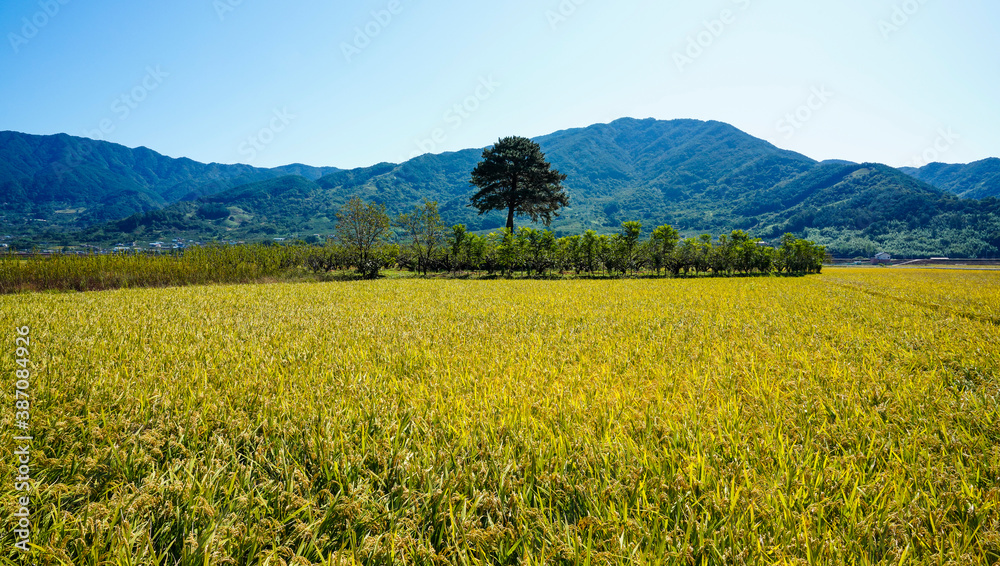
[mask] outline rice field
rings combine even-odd
[[[183,252],[155,255],[128,253],[104,255],[56,255],[25,260],[8,254],[0,254],[0,294],[48,291],[95,291],[122,288],[139,288],[218,283],[247,283],[267,281],[289,276],[293,268],[301,263],[307,252],[307,246],[271,246],[253,244],[234,246],[211,245],[191,247]]]
[[[31,327],[31,525],[32,561],[17,551],[12,518],[0,533],[0,564],[134,565],[563,564],[995,564],[1000,557],[1000,272],[836,269],[819,276],[634,280],[402,280],[193,287],[0,296],[3,392],[0,497],[4,517],[14,517],[22,493],[15,490],[15,328]]]

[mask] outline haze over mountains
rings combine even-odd
[[[776,147],[724,123],[689,120],[668,121],[623,119],[610,123],[563,131],[535,139],[555,168],[566,174],[571,204],[551,226],[560,236],[592,229],[611,233],[625,220],[640,220],[648,231],[661,224],[673,224],[686,235],[717,234],[740,228],[769,240],[789,231],[829,246],[836,255],[868,255],[884,249],[903,256],[943,255],[980,257],[998,254],[1000,237],[1000,158],[964,165],[933,164],[919,169],[895,169],[884,165],[818,161]],[[384,163],[350,171],[294,165],[264,170],[244,165],[201,164],[187,159],[171,159],[145,148],[136,149],[64,135],[39,136],[0,131],[0,230],[26,241],[66,241],[155,240],[176,235],[198,239],[249,240],[331,233],[337,208],[353,196],[385,204],[391,214],[403,212],[426,199],[438,201],[445,223],[464,223],[472,230],[489,230],[503,226],[504,218],[500,213],[481,216],[466,206],[470,195],[469,174],[481,157],[482,149],[421,156],[401,164]]]

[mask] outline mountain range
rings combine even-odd
[[[933,163],[918,169],[914,168],[900,168],[906,173],[920,180],[939,188],[956,194],[963,197],[979,199],[989,197],[1000,197],[1000,158],[990,158],[966,165],[958,164]]]
[[[132,214],[161,209],[177,202],[192,200],[239,185],[293,174],[315,179],[340,170],[332,167],[319,168],[300,165],[290,165],[273,169],[264,169],[243,165],[202,164],[186,158],[176,159],[165,156],[144,147],[132,149],[117,144],[66,135],[39,136],[3,131],[0,135],[0,213],[24,218],[41,219],[63,225],[80,227],[123,218]]]
[[[919,169],[896,169],[882,164],[816,160],[774,146],[719,121],[628,119],[563,131],[535,139],[555,168],[566,174],[571,204],[551,226],[559,236],[591,229],[606,233],[617,230],[623,220],[640,220],[647,231],[661,224],[672,224],[686,235],[744,229],[761,238],[774,239],[788,231],[826,245],[838,256],[867,256],[883,249],[900,256],[984,257],[998,254],[1000,237],[1000,158],[965,165],[932,164]],[[449,224],[463,223],[475,232],[502,227],[505,217],[498,212],[480,216],[467,205],[473,190],[468,177],[482,155],[482,148],[418,157],[400,164],[385,163],[349,170],[292,165],[267,170],[243,165],[201,164],[188,159],[171,159],[145,148],[130,149],[114,144],[64,135],[38,136],[0,131],[0,230],[21,239],[21,245],[42,240],[66,243],[153,240],[177,236],[201,240],[246,240],[324,235],[333,231],[336,209],[353,196],[384,204],[392,215],[408,210],[425,199],[438,201],[443,219]]]

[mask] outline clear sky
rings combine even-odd
[[[1000,155],[1000,2],[993,0],[716,0],[709,1],[507,0],[500,2],[405,0],[314,1],[220,0],[3,0],[0,4],[0,129],[39,134],[65,133],[88,136],[205,162],[244,163],[265,167],[297,162],[347,168],[402,161],[416,154],[486,146],[507,135],[535,136],[622,118],[690,118],[725,121],[753,135],[814,158],[921,165],[927,160],[966,162]]]

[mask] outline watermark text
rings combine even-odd
[[[342,42],[340,47],[345,60],[350,64],[359,55],[393,22],[394,18],[402,13],[405,8],[400,0],[390,0],[383,9],[370,12],[371,20],[362,26],[354,27],[355,34],[351,42]]]
[[[15,54],[19,53],[22,47],[28,44],[30,40],[35,39],[43,28],[44,28],[61,12],[62,6],[68,5],[71,0],[40,0],[37,4],[40,9],[29,18],[24,16],[21,21],[21,26],[17,32],[12,32],[8,33],[8,40]]]
[[[718,18],[702,21],[702,29],[687,37],[687,45],[682,49],[674,52],[673,61],[679,72],[683,73],[686,69],[692,65],[732,26],[738,21],[738,12],[728,8],[724,8],[719,13]],[[751,7],[752,0],[731,0],[740,10],[745,11]]]
[[[787,113],[784,117],[777,122],[776,129],[779,133],[785,134],[785,139],[790,139],[811,120],[812,120],[816,113],[823,109],[836,94],[830,90],[826,86],[812,87],[810,94],[803,104],[797,108],[792,112]]]
[[[25,553],[29,552],[31,541],[31,494],[32,490],[31,445],[32,439],[30,435],[31,405],[30,328],[26,326],[15,329],[14,343],[15,347],[14,355],[16,363],[13,400],[15,412],[13,441],[14,439],[14,489],[17,494],[14,516],[14,547],[19,551]]]
[[[240,154],[246,156],[248,162],[253,162],[257,157],[259,153],[265,150],[267,146],[274,142],[278,133],[282,132],[298,117],[289,112],[287,108],[273,110],[272,115],[267,125],[259,130],[240,144],[238,151]]]
[[[443,121],[450,126],[450,131],[455,131],[462,127],[481,107],[483,103],[491,98],[501,84],[494,79],[492,75],[479,78],[479,83],[471,94],[453,105],[443,114]],[[409,155],[410,159],[426,153],[435,153],[439,147],[445,144],[448,138],[448,130],[444,127],[438,127],[431,131],[428,137],[415,139],[416,149]]]
[[[587,2],[587,0],[562,0],[554,9],[546,10],[546,17],[552,30],[556,30],[560,25],[568,21],[577,12],[578,8]]]
[[[895,5],[889,18],[880,20],[879,23],[879,29],[884,39],[889,40],[893,34],[898,32],[911,21],[912,18],[920,11],[922,7],[929,0],[906,0],[900,4]]]

